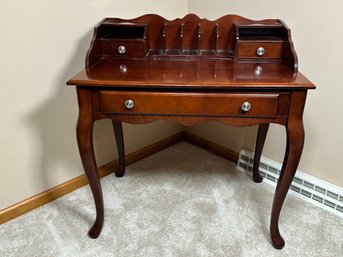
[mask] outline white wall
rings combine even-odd
[[[65,86],[65,82],[84,66],[84,59],[91,39],[93,27],[104,17],[134,18],[145,13],[157,13],[170,19],[185,15],[187,6],[184,0],[167,1],[163,0],[139,1],[98,0],[52,1],[39,0],[27,1],[0,1],[0,29],[1,35],[0,46],[0,104],[1,108],[0,161],[1,166],[0,177],[0,209],[8,206],[82,174],[82,168],[77,148],[75,134],[75,126],[77,118],[77,106],[75,88]],[[123,129],[128,153],[178,132],[183,127],[170,123],[158,122],[147,125],[132,126],[126,125]],[[99,166],[115,158],[116,154],[115,145],[110,123],[102,120],[95,125],[95,137]]]
[[[343,94],[342,77],[343,49],[343,25],[342,18],[343,2],[339,0],[327,1],[296,0],[282,1],[265,0],[255,1],[242,0],[238,1],[214,0],[209,1],[199,0],[188,0],[188,12],[195,13],[202,17],[206,17],[210,19],[216,19],[225,14],[234,13],[253,19],[280,18],[291,28],[293,39],[298,56],[301,71],[317,86],[317,90],[309,92],[304,117],[306,134],[305,145],[299,169],[310,174],[339,186],[343,186],[343,175],[341,162],[343,142],[343,103],[342,98]],[[244,129],[228,128],[222,125],[201,125],[189,128],[189,131],[208,138],[213,141],[238,151],[242,146],[253,149],[256,131],[256,127]],[[285,142],[285,131],[281,126],[272,125],[268,135],[263,155],[280,162],[284,154]]]

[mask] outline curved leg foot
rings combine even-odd
[[[277,229],[272,236],[272,244],[275,249],[282,249],[284,247],[285,243],[284,239],[283,238],[279,232],[278,229]]]
[[[114,120],[112,120],[112,123],[116,141],[118,151],[119,161],[119,165],[118,169],[115,173],[115,176],[118,177],[123,177],[123,176],[125,172],[125,157],[124,142],[123,137],[122,122]]]
[[[274,247],[278,249],[282,249],[285,244],[284,240],[280,234],[278,224],[280,214],[282,206],[292,181],[299,163],[304,143],[304,131],[302,119],[303,105],[301,105],[305,103],[306,93],[299,92],[297,93],[293,93],[292,99],[293,103],[290,110],[290,116],[288,119],[288,123],[286,128],[287,132],[287,144],[286,151],[280,176],[277,187],[275,192],[272,210],[270,227],[271,239]]]
[[[102,191],[99,177],[94,153],[93,144],[93,140],[92,136],[93,132],[93,122],[94,122],[92,114],[90,94],[87,89],[77,89],[78,98],[79,104],[79,116],[77,124],[77,137],[78,145],[82,162],[93,196],[95,202],[96,212],[96,218],[94,223],[92,227],[89,231],[89,236],[92,238],[97,238],[101,231],[103,225],[104,219],[104,209]]]
[[[253,169],[253,181],[257,183],[261,183],[263,179],[260,174],[259,171],[259,165],[262,153],[263,148],[268,130],[269,126],[269,123],[265,124],[263,124],[259,125],[258,131],[257,134],[257,138],[255,148],[254,158]]]
[[[254,173],[256,174],[253,173],[253,180],[255,183],[261,183],[263,181],[263,177],[258,173]]]
[[[100,225],[96,220],[95,222],[88,232],[89,237],[95,239],[99,237],[102,227],[103,224],[101,223]]]

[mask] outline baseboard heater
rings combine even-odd
[[[298,196],[304,200],[324,209],[343,218],[343,188],[334,185],[305,173],[299,170],[298,169],[292,182],[289,193]],[[262,177],[264,178],[263,181],[274,186],[277,184],[281,169],[282,164],[262,156],[260,162],[259,171]],[[253,165],[253,152],[243,149],[239,152],[239,158],[237,164],[237,169],[242,170],[240,171],[251,173]]]

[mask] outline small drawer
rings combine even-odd
[[[250,42],[244,41],[246,42],[237,42],[236,57],[236,58],[240,59],[241,58],[263,58],[261,59],[268,58],[279,59],[282,57],[283,43],[282,41],[276,42]]]
[[[140,58],[145,57],[146,53],[146,51],[145,40],[136,39],[132,40],[128,39],[117,39],[113,40],[107,39],[103,39],[101,40],[100,40],[102,52],[103,57],[104,56],[110,56],[126,58],[135,57]]]
[[[104,65],[108,64],[111,68],[110,69],[109,75],[111,79],[114,79],[118,81],[124,80],[135,81],[141,81],[145,80],[146,75],[145,73],[145,69],[146,63],[145,59],[135,59],[137,60],[133,61],[130,59],[115,58],[117,59],[108,60],[106,60]]]
[[[278,102],[281,94],[237,93],[177,93],[145,92],[108,91],[100,91],[100,106],[101,112],[108,114],[122,114],[145,115],[186,115],[207,116],[230,117],[240,116],[245,117],[276,117],[278,110]]]
[[[280,79],[280,75],[282,72],[283,79],[286,81],[290,81],[294,79],[294,72],[287,67],[282,63],[273,63],[259,62],[235,62],[234,65],[233,80],[238,82],[245,81],[259,81],[263,82],[264,81],[269,83],[273,82],[277,83]]]

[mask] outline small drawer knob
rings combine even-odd
[[[257,56],[263,56],[265,53],[265,49],[262,47],[258,47],[256,51]]]
[[[121,44],[118,48],[118,53],[120,54],[124,54],[126,51],[126,47],[122,45]]]
[[[124,104],[125,108],[129,110],[132,109],[133,109],[134,105],[134,101],[130,99],[129,99],[125,101]]]
[[[255,75],[259,76],[260,75],[262,74],[263,68],[261,66],[257,66],[255,69]]]
[[[121,73],[126,73],[128,70],[127,66],[125,65],[120,65],[119,68]]]
[[[251,108],[251,104],[248,102],[244,102],[241,106],[241,110],[244,112],[248,112]]]

